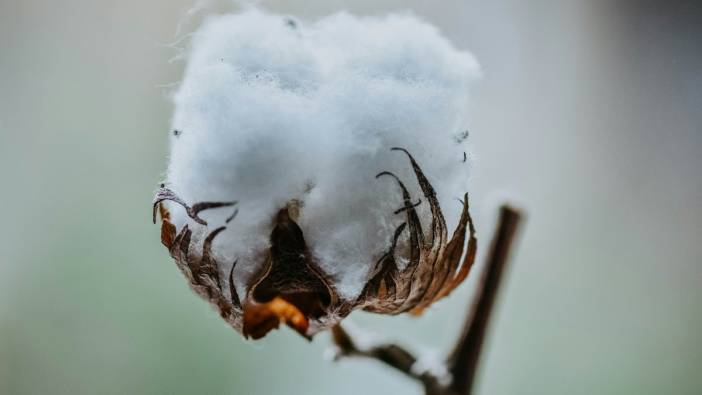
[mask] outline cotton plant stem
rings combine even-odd
[[[470,313],[466,318],[461,334],[448,359],[449,369],[452,375],[452,381],[450,387],[453,393],[465,395],[471,394],[474,387],[475,377],[478,366],[482,348],[493,307],[509,257],[521,217],[520,213],[515,209],[505,205],[501,207],[498,227],[493,238],[492,245],[488,255],[477,299]]]
[[[451,381],[447,384],[443,383],[429,372],[418,372],[412,369],[417,358],[404,348],[392,343],[377,345],[367,348],[360,348],[348,333],[339,324],[332,329],[332,338],[341,356],[357,356],[376,359],[418,381],[423,384],[427,395],[468,395],[472,393],[480,355],[491,313],[510,254],[522,215],[519,211],[507,205],[502,205],[497,229],[494,236],[478,291],[476,301],[468,314],[460,335],[447,360],[447,367],[451,375]]]
[[[353,356],[370,358],[378,360],[410,377],[423,383],[425,387],[439,387],[439,382],[437,378],[427,372],[415,372],[412,368],[416,361],[416,357],[400,346],[392,343],[381,344],[366,348],[359,347],[349,334],[340,325],[336,325],[331,329],[333,341],[338,348],[339,355],[344,357]]]

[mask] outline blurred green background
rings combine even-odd
[[[408,8],[437,25],[457,46],[474,51],[486,73],[474,91],[472,135],[475,158],[472,193],[482,252],[486,247],[499,203],[508,198],[527,209],[530,217],[500,297],[479,373],[478,394],[702,394],[702,15],[698,1],[556,1],[299,0],[257,2],[275,11],[311,18],[344,9],[364,15]],[[168,93],[182,72],[183,63],[169,61],[178,53],[170,44],[194,29],[204,13],[237,8],[222,2],[200,2],[201,12],[190,12],[192,0],[115,1],[63,0],[0,0],[0,282],[0,394],[420,394],[420,387],[373,361],[329,362],[323,356],[329,338],[322,334],[310,344],[287,329],[273,333],[262,342],[248,343],[224,324],[213,310],[192,293],[160,243],[158,227],[150,223],[150,198],[165,169],[170,111]],[[352,314],[353,322],[418,349],[446,351],[458,331],[481,264],[466,284],[420,319]]]

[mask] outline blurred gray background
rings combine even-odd
[[[312,18],[345,9],[362,15],[409,9],[437,25],[457,46],[474,51],[486,74],[475,90],[471,136],[476,160],[471,189],[482,251],[486,250],[499,203],[507,198],[528,210],[528,222],[501,294],[479,373],[478,394],[702,394],[702,41],[702,13],[697,1],[566,1],[295,0],[258,2],[274,11]],[[0,394],[420,394],[420,387],[373,361],[329,362],[323,356],[329,337],[321,335],[310,344],[288,330],[277,331],[260,343],[248,343],[223,323],[214,311],[192,293],[160,243],[158,227],[150,223],[150,198],[165,169],[170,110],[167,94],[182,72],[183,63],[169,61],[177,52],[168,45],[196,27],[203,12],[185,17],[194,0],[111,1],[0,0],[0,290]],[[354,323],[418,349],[446,351],[458,331],[481,264],[466,284],[420,319],[353,314]],[[235,8],[222,3],[210,3],[210,13]]]

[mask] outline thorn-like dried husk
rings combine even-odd
[[[389,177],[397,183],[403,198],[403,206],[395,211],[395,215],[403,215],[406,219],[397,228],[388,248],[378,260],[360,294],[355,300],[342,300],[335,288],[333,279],[319,267],[305,242],[303,231],[296,222],[301,206],[299,201],[293,200],[279,211],[273,220],[269,249],[263,260],[260,271],[246,284],[244,298],[240,299],[234,284],[234,269],[237,262],[233,263],[226,279],[230,291],[225,294],[225,281],[220,280],[219,267],[211,251],[214,239],[229,226],[236,215],[236,209],[226,221],[226,225],[210,231],[204,239],[201,256],[190,255],[191,231],[186,224],[178,233],[162,201],[169,200],[181,205],[192,220],[201,225],[208,225],[198,214],[204,210],[234,206],[237,202],[203,202],[190,206],[162,184],[154,200],[154,222],[158,208],[162,218],[161,239],[194,290],[218,309],[223,318],[247,338],[259,339],[283,323],[307,338],[321,330],[330,328],[356,308],[382,314],[421,313],[433,303],[446,296],[466,278],[475,258],[477,241],[469,211],[468,194],[462,202],[463,209],[458,225],[449,240],[445,221],[434,190],[413,156],[403,148],[392,148],[407,155],[423,195],[430,208],[431,221],[426,235],[417,210],[422,201],[415,202],[401,179],[391,172],[381,172],[376,178]],[[406,251],[407,265],[400,270],[396,261],[398,243],[404,232],[408,232]]]
[[[445,221],[434,190],[416,161],[407,150],[400,148],[392,148],[407,154],[421,189],[430,206],[431,220],[429,237],[424,236],[422,226],[409,192],[402,181],[392,173],[382,172],[378,176],[388,175],[394,178],[400,188],[405,206],[396,212],[405,212],[406,222],[398,227],[390,248],[378,263],[378,267],[367,284],[359,300],[365,310],[383,314],[397,314],[409,311],[415,314],[419,314],[434,302],[446,296],[464,280],[474,261],[477,242],[472,220],[470,216],[467,193],[463,202],[463,211],[457,227],[451,239],[447,242],[447,233]],[[398,238],[407,227],[409,232],[409,263],[402,271],[398,270],[394,257]],[[464,262],[459,266],[460,260],[464,253],[466,226],[471,230]]]

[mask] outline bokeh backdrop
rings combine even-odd
[[[500,297],[479,373],[479,394],[702,394],[702,38],[702,13],[699,1],[577,1],[283,0],[257,3],[272,10],[310,19],[344,9],[361,15],[408,9],[437,25],[459,47],[474,51],[486,74],[475,90],[471,134],[475,160],[471,187],[482,252],[486,250],[499,202],[510,200],[529,211],[529,217]],[[248,343],[223,323],[214,311],[192,293],[160,243],[158,227],[150,223],[150,201],[165,168],[171,107],[167,95],[179,78],[184,64],[172,61],[204,14],[238,9],[227,2],[182,0],[0,0],[0,383],[0,394],[420,394],[420,387],[373,361],[330,362],[323,357],[329,338],[322,334],[310,344],[287,329],[273,333],[262,342]],[[467,283],[422,318],[382,317],[355,312],[351,321],[421,351],[445,352],[458,331],[482,265],[478,265]]]

